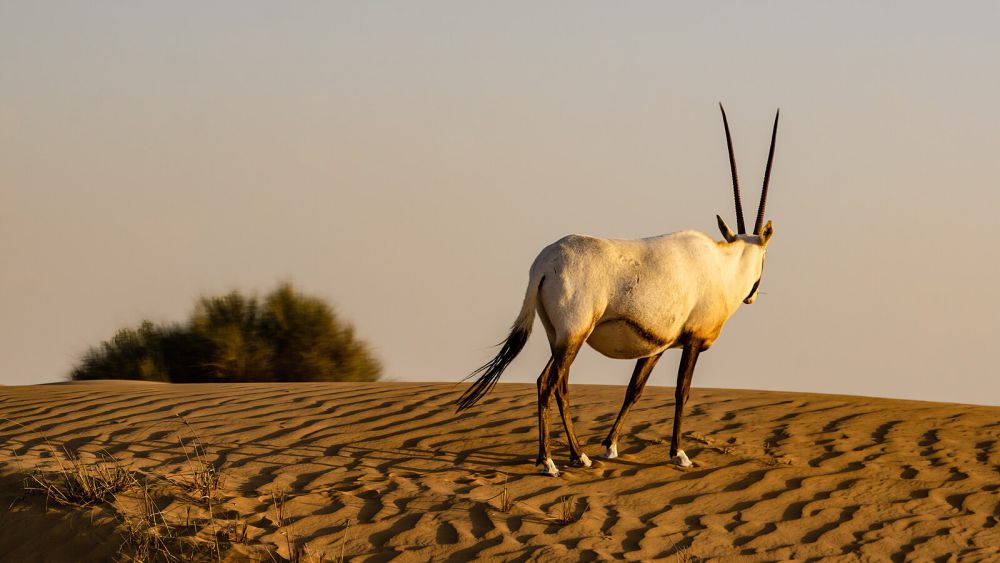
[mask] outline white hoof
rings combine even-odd
[[[605,459],[614,459],[618,457],[617,444],[613,444],[608,446],[606,452],[599,456]]]
[[[579,462],[580,466],[587,468],[591,467],[592,463],[588,456],[585,454],[581,453],[581,458],[580,456]]]
[[[560,473],[557,467],[551,458],[547,458],[543,464],[539,464],[538,467],[541,473],[555,477],[559,476]]]
[[[692,467],[693,464],[683,450],[678,450],[677,454],[671,461],[675,464],[681,467]]]

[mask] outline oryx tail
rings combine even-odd
[[[465,380],[479,375],[477,380],[467,389],[457,401],[458,411],[472,407],[491,391],[505,369],[521,351],[526,343],[532,331],[538,294],[541,285],[544,280],[544,275],[537,280],[532,279],[528,286],[520,313],[511,328],[510,334],[501,344],[501,349],[494,358],[470,374]]]

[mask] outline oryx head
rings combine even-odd
[[[764,216],[768,187],[773,159],[778,121],[780,114],[780,110],[776,113],[760,199],[753,235],[747,235],[744,222],[737,170],[730,131],[725,111],[721,103],[720,105],[726,136],[734,193],[738,231],[735,235],[722,218],[717,214],[718,225],[723,236],[727,242],[732,243],[739,240],[760,250],[753,255],[759,256],[759,260],[755,260],[756,274],[756,280],[743,302],[749,304],[754,302],[758,293],[766,247],[774,232],[771,220],[764,224]]]

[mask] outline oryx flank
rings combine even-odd
[[[734,234],[721,217],[716,216],[724,241],[716,241],[702,232],[689,230],[638,240],[612,240],[570,234],[543,249],[531,266],[529,282],[520,313],[497,356],[469,376],[480,376],[457,401],[459,411],[473,406],[491,390],[503,371],[527,343],[536,310],[548,336],[552,356],[537,379],[539,443],[537,463],[543,473],[556,476],[559,472],[550,455],[548,414],[551,396],[554,392],[568,438],[571,465],[591,466],[575,434],[569,410],[569,368],[585,341],[607,357],[637,360],[621,410],[603,445],[607,448],[603,458],[617,458],[617,440],[629,410],[639,398],[653,368],[666,349],[683,348],[676,384],[671,454],[672,462],[685,467],[693,465],[680,447],[683,410],[699,354],[714,344],[727,320],[742,303],[754,303],[759,287],[767,245],[773,234],[771,222],[763,222],[778,121],[776,113],[754,232],[746,235],[732,142],[724,110],[721,106],[734,189],[738,234]]]

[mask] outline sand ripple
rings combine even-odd
[[[559,479],[536,475],[532,464],[537,447],[533,385],[502,384],[477,408],[456,416],[452,403],[463,388],[442,383],[182,385],[97,382],[0,389],[1,474],[0,552],[15,560],[107,559],[121,542],[108,510],[45,510],[21,495],[17,464],[44,466],[51,455],[43,438],[85,456],[105,450],[144,473],[178,479],[190,468],[177,438],[186,432],[177,415],[188,421],[206,445],[211,459],[224,468],[218,521],[246,524],[248,541],[287,558],[289,543],[329,562],[342,553],[362,561],[466,560],[472,557],[529,560],[657,559],[689,556],[727,560],[766,559],[983,560],[1000,559],[1000,408],[809,394],[693,389],[684,448],[697,466],[686,470],[667,465],[673,389],[649,387],[630,418],[619,446],[620,459],[595,461],[593,469],[566,469]],[[622,401],[623,387],[573,386],[575,427],[592,459]],[[569,454],[556,416],[553,454],[561,467]],[[164,508],[180,518],[186,502],[178,497]],[[280,520],[272,505],[274,492],[286,495]],[[513,504],[503,511],[500,496],[506,486]],[[235,548],[228,556],[237,560],[249,553]]]

